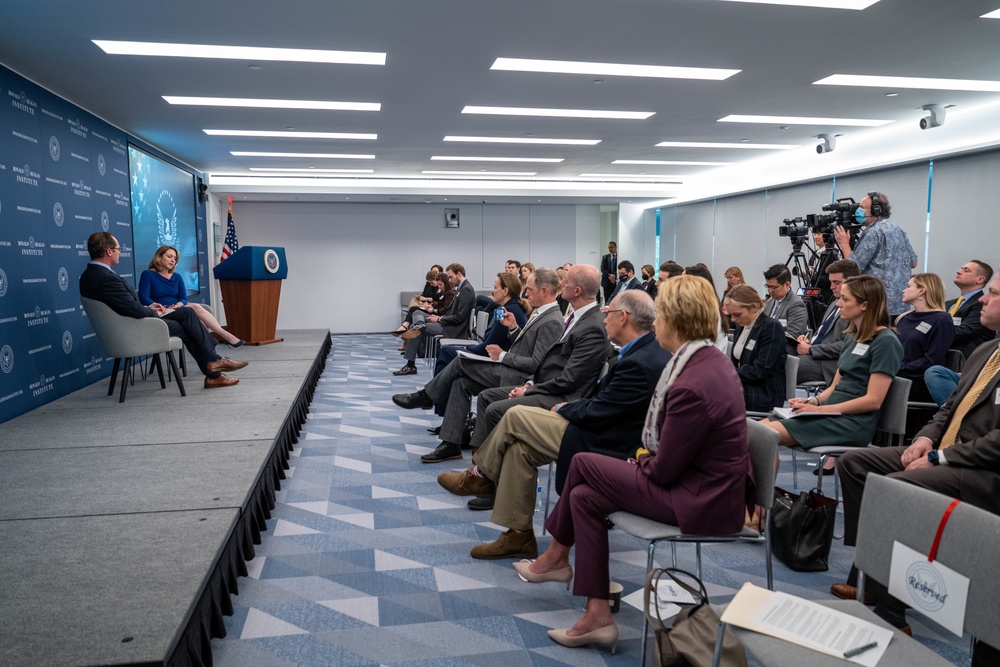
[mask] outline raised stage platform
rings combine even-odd
[[[143,381],[138,373],[123,405],[108,395],[106,379],[0,426],[0,665],[211,665],[210,638],[225,635],[221,616],[231,612],[230,598],[264,528],[315,387],[331,347],[328,330],[279,331],[284,343],[231,350],[222,344],[218,353],[252,363],[234,374],[241,382],[233,388],[205,390],[196,367],[186,378],[187,397],[181,397],[172,383],[163,391],[154,375]]]

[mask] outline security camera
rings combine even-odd
[[[836,136],[829,134],[820,134],[817,138],[821,140],[821,143],[816,146],[816,152],[820,154],[832,152],[836,147]]]
[[[920,129],[925,130],[938,127],[944,124],[946,116],[946,108],[941,105],[932,104],[930,105],[924,105],[922,109],[929,112],[929,115],[920,119],[919,123]]]

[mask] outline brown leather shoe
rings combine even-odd
[[[491,543],[476,546],[471,550],[470,555],[477,559],[491,560],[509,558],[536,558],[538,554],[537,544],[533,531],[518,532],[508,530]]]
[[[246,367],[250,363],[245,361],[235,361],[225,357],[223,357],[215,361],[209,362],[205,365],[209,372],[231,372]]]
[[[204,381],[204,388],[215,388],[232,386],[238,384],[239,379],[230,377],[224,374],[220,374],[219,376],[213,378],[211,377],[206,377]]]
[[[851,585],[838,583],[831,586],[831,593],[839,598],[847,600],[857,600],[857,588]],[[876,604],[876,597],[870,591],[866,591],[864,597],[864,604],[868,605],[872,605]]]
[[[420,336],[423,331],[423,327],[414,326],[406,330],[401,336],[404,341],[408,341],[416,338]]]
[[[497,492],[495,483],[484,477],[478,477],[472,474],[471,469],[465,471],[442,473],[437,478],[439,485],[454,495],[463,496],[492,496]]]

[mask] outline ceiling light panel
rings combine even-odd
[[[730,115],[718,120],[718,122],[743,123],[754,123],[788,125],[850,126],[874,127],[886,125],[896,121],[892,120],[844,118],[782,116],[747,115]]]
[[[706,80],[724,80],[740,72],[738,69],[725,69],[690,67],[657,66],[647,65],[529,59],[513,58],[497,58],[490,69],[509,71],[567,74],[578,74],[608,76],[623,76],[661,78],[672,78]]]
[[[1000,19],[1000,9],[998,9],[983,15],[979,18]]]
[[[659,147],[698,148],[749,149],[784,150],[798,148],[798,145],[778,144],[748,143],[700,142],[690,142],[664,141],[655,145]]]
[[[835,74],[815,82],[814,85],[828,85],[845,86],[916,89],[985,92],[1000,92],[1000,81],[937,78],[884,76]]]
[[[603,110],[569,109],[524,108],[512,107],[479,106],[465,106],[461,113],[470,114],[524,116],[577,118],[613,119],[644,120],[654,115],[655,112],[621,111]]]
[[[227,107],[257,108],[296,109],[353,111],[379,111],[381,107],[380,103],[368,103],[318,100],[291,100],[247,98],[192,97],[176,96],[162,96],[166,101],[173,105],[216,106]]]
[[[472,136],[463,136],[449,135],[444,137],[443,141],[458,142],[485,143],[537,144],[566,145],[585,145],[589,146],[598,144],[602,140],[580,139],[568,139],[548,138],[526,137],[494,137]]]
[[[537,172],[526,172],[516,171],[512,172],[492,171],[463,171],[441,170],[425,170],[420,173],[428,175],[445,175],[486,176],[532,176],[537,174]]]
[[[363,159],[368,160],[375,159],[376,155],[362,154],[317,153],[279,152],[239,151],[230,151],[231,155],[241,157],[266,157],[320,159]]]
[[[622,159],[620,160],[614,160],[612,164],[649,165],[663,165],[686,166],[726,166],[732,164],[728,162],[700,161],[686,161],[664,160],[632,160]]]
[[[619,174],[597,173],[583,173],[578,176],[585,178],[617,180],[629,180],[674,183],[679,184],[683,182],[683,177],[674,175],[658,175],[636,174]]]
[[[377,134],[326,132],[280,131],[246,130],[216,129],[205,129],[202,131],[209,135],[216,136],[274,137],[281,138],[339,139],[362,140],[377,140]]]
[[[369,174],[375,173],[373,169],[348,169],[326,168],[283,168],[261,167],[250,167],[249,170],[256,172],[289,172],[298,174],[314,172],[317,173],[346,173]]]
[[[229,59],[280,62],[296,62],[344,64],[385,65],[386,53],[370,52],[235,46],[105,40],[91,40],[102,50],[111,55],[132,55],[218,59]]]
[[[466,156],[432,156],[430,160],[449,161],[495,162],[515,162],[538,163],[559,163],[564,161],[564,158],[531,158],[509,157],[488,157]]]
[[[747,3],[805,7],[850,10],[862,10],[877,3],[880,0],[722,0],[722,1]]]

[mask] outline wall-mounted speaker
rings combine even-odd
[[[199,202],[203,203],[207,202],[207,194],[208,186],[203,182],[202,178],[198,177],[197,180],[198,198]]]
[[[444,211],[446,228],[459,228],[460,224],[459,215],[459,209],[455,208],[446,208]]]

